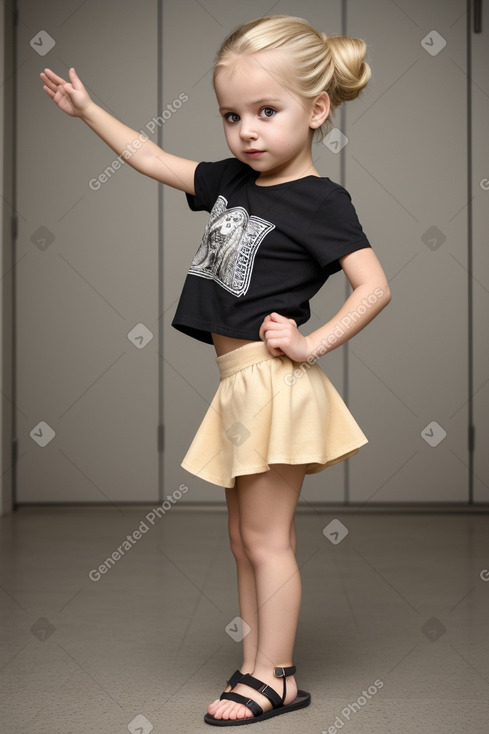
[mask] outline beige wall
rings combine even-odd
[[[189,481],[188,501],[223,501],[222,491],[202,487],[178,465],[215,383],[213,351],[176,333],[169,324],[188,264],[199,240],[206,215],[189,215],[183,196],[125,169],[95,194],[85,183],[113,160],[112,152],[77,121],[69,121],[47,103],[37,76],[39,62],[28,41],[41,28],[58,29],[57,4],[20,0],[19,57],[10,70],[0,57],[0,165],[3,197],[0,214],[3,247],[0,286],[1,339],[0,512],[11,511],[12,349],[13,278],[17,288],[17,431],[19,438],[18,501],[152,501],[158,491],[163,496]],[[352,373],[349,395],[352,410],[372,442],[353,462],[349,474],[352,502],[373,496],[373,501],[467,501],[467,375],[466,220],[465,74],[453,74],[453,64],[465,69],[465,33],[462,0],[411,3],[413,21],[387,0],[328,0],[324,3],[283,0],[273,12],[302,13],[319,27],[326,12],[329,31],[340,32],[342,9],[348,8],[347,32],[367,37],[375,75],[364,96],[347,106],[346,123],[352,138],[344,154],[346,183],[392,284],[394,298],[387,311],[349,346],[349,365],[344,369],[341,350],[328,355],[327,369],[341,392]],[[45,64],[61,70],[64,62],[79,65],[98,102],[137,130],[183,91],[190,97],[183,110],[166,122],[162,142],[172,153],[209,160],[228,155],[217,120],[206,71],[224,31],[264,10],[254,0],[242,5],[206,0],[206,9],[191,0],[164,1],[161,27],[155,22],[157,2],[140,5],[128,0],[110,0],[87,4],[58,31],[56,48]],[[487,180],[487,36],[473,37],[474,255],[476,462],[473,474],[475,502],[488,502],[488,352],[485,321],[488,307],[487,190],[478,183]],[[18,207],[21,213],[14,271],[11,264],[13,68],[18,65]],[[306,499],[343,502],[343,465],[307,482]],[[158,483],[156,434],[158,401],[165,403],[165,481]],[[43,450],[30,440],[29,432],[41,418],[59,426],[57,440]],[[30,245],[30,234],[43,221],[56,230],[56,243],[45,253]],[[127,331],[140,321],[155,335],[149,346],[138,352],[127,340]],[[339,181],[339,158],[322,145],[316,147],[321,172]],[[433,58],[419,42],[434,27],[448,38],[447,49]],[[0,30],[7,59],[12,59],[12,12],[2,3]],[[422,429],[436,419],[449,433],[436,448],[422,439]],[[448,237],[444,246],[431,252],[422,239],[434,224]],[[344,298],[340,274],[320,298]],[[316,301],[311,326],[317,327],[330,301]],[[161,34],[162,68],[157,75],[158,30]],[[156,339],[162,320],[165,328],[164,352]],[[165,395],[157,391],[160,374],[165,374]],[[159,247],[166,261],[158,279]],[[163,243],[157,231],[157,216],[162,217]],[[459,146],[452,145],[458,131],[464,131]],[[119,39],[132,39],[129,52]],[[385,28],[397,39],[394,49]],[[157,303],[162,283],[163,308]],[[44,179],[31,173],[45,170]],[[425,159],[435,163],[427,172]]]

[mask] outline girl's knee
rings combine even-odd
[[[239,526],[229,525],[229,536],[231,552],[237,561],[247,558],[244,547]]]
[[[250,562],[254,565],[258,565],[279,554],[286,553],[292,549],[290,535],[284,534],[272,535],[269,533],[260,533],[245,531],[241,533],[243,551]]]

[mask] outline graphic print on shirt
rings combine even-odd
[[[201,243],[188,273],[213,280],[237,297],[245,294],[249,288],[255,255],[261,242],[275,225],[259,217],[251,216],[243,207],[233,207],[227,209],[227,200],[220,195],[211,211],[209,221],[204,231]]]

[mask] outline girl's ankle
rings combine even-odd
[[[240,667],[240,671],[243,673],[247,673],[251,674],[254,668],[254,662],[251,664],[243,662],[243,663]]]

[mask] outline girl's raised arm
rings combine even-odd
[[[80,118],[105,142],[130,165],[140,172],[163,183],[190,194],[194,194],[194,175],[197,162],[178,157],[165,152],[161,148],[141,134],[122,123],[93,102],[80,79],[73,68],[69,68],[70,83],[63,79],[48,68],[39,75],[44,84],[43,89],[62,111],[71,116]]]

